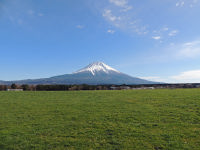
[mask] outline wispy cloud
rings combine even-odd
[[[112,34],[116,33],[115,32],[115,31],[110,29],[106,31],[109,33]]]
[[[152,34],[153,34],[152,38],[156,40],[160,40],[161,38],[164,39],[168,39],[169,38],[177,35],[179,31],[177,30],[173,30],[166,26],[164,27],[162,27],[162,28],[158,30],[154,30]]]
[[[191,71],[186,71],[174,76],[172,76],[169,78],[175,80],[175,82],[188,83],[200,83],[200,70],[189,70]]]
[[[125,7],[127,5],[128,1],[126,0],[109,0],[109,2],[115,4],[117,6],[121,7]]]
[[[123,11],[125,12],[130,10],[134,7],[128,4],[128,0],[109,0],[110,3],[112,3],[117,6],[122,8],[124,8],[120,10]]]
[[[138,18],[134,15],[133,14],[133,7],[129,2],[129,0],[108,0],[108,1],[107,5],[105,5],[103,10],[102,15],[106,21],[107,20],[111,25],[115,26],[114,27],[129,33],[133,33],[141,35],[141,34],[145,34],[148,32],[147,27],[147,25],[144,25],[142,24],[140,19],[136,19]]]
[[[164,27],[160,30],[167,31],[170,29],[168,27]]]
[[[38,11],[33,7],[32,2],[28,1],[18,0],[14,1],[4,1],[2,10],[1,14],[2,16],[13,24],[22,26],[26,26],[30,27],[31,25],[31,19],[35,19],[41,17],[45,16],[44,15],[42,12]]]
[[[175,6],[178,7],[188,6],[192,8],[193,7],[200,1],[198,0],[180,0],[176,2]]]
[[[200,0],[193,0],[193,1],[190,5],[191,8],[195,6],[199,1]]]
[[[108,9],[105,9],[103,13],[103,17],[104,17],[109,21],[113,23],[117,26],[119,25],[116,23],[116,21],[120,21],[122,19],[120,18],[122,17],[113,15],[112,10]]]
[[[185,3],[184,1],[180,1],[176,3],[176,7],[183,7]]]
[[[153,36],[152,38],[155,40],[160,40],[161,38],[161,36]]]
[[[179,73],[175,75],[162,77],[157,76],[141,77],[140,78],[152,81],[162,82],[169,83],[200,83],[200,70],[189,70],[187,71],[186,71]]]
[[[178,30],[172,30],[171,33],[170,31],[168,35],[171,36],[176,36],[178,34]]]
[[[146,57],[146,60],[149,59],[149,62],[154,63],[161,63],[171,62],[169,63],[176,61],[181,61],[185,60],[188,61],[196,59],[194,60],[196,60],[200,58],[200,40],[193,40],[195,41],[190,41],[181,43],[171,42],[172,43],[167,43],[167,45],[166,47],[164,43],[159,49],[160,50],[153,49],[149,55],[152,57]],[[157,38],[158,41],[161,41],[159,40],[161,39]],[[161,40],[163,40],[162,38]]]
[[[146,21],[140,14],[140,8],[137,8],[138,4],[132,1],[128,0],[107,0],[103,1],[105,2],[101,9],[102,9],[102,17],[112,25],[122,31],[128,32],[130,34],[147,35],[153,39],[158,41],[162,39],[163,40],[170,38],[177,35],[179,30],[171,28],[166,25],[162,25],[160,26],[164,26],[159,29],[157,29],[151,26],[153,24],[149,22]]]
[[[200,56],[200,40],[198,40],[194,41],[188,42],[175,46],[176,49],[178,49],[177,56],[183,58],[181,57],[186,58],[184,57],[188,58],[192,58]]]

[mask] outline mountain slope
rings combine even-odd
[[[58,76],[50,77],[52,78],[47,78],[31,80],[8,81],[6,82],[2,81],[3,83],[0,82],[0,84],[10,84],[14,83],[19,84],[88,84],[92,85],[103,84],[154,84],[157,82],[153,82],[130,76],[120,72],[113,68],[101,62],[96,62],[89,65],[82,69],[78,70],[78,71],[71,74],[67,74]]]

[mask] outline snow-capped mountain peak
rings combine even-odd
[[[89,72],[91,72],[94,76],[95,74],[96,73],[101,71],[102,73],[102,71],[108,74],[108,73],[112,71],[113,72],[120,73],[120,72],[113,68],[107,65],[102,62],[96,62],[89,64],[89,65],[82,69],[74,73]]]
[[[44,85],[74,85],[74,84],[78,85],[82,84],[95,85],[120,85],[125,84],[129,85],[138,84],[158,84],[157,82],[153,82],[130,76],[120,72],[109,66],[101,62],[95,62],[80,70],[74,73],[55,76],[49,78],[35,79],[22,80],[14,81],[0,81],[0,84],[7,85],[9,85],[13,83],[20,84],[24,84],[35,85],[39,84]]]

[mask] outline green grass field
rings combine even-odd
[[[185,89],[165,90],[144,90],[122,91],[84,91],[62,92],[0,92],[0,150],[13,149],[23,150],[36,149],[83,149],[87,150],[92,149],[107,149],[118,150],[116,149],[144,150],[153,149],[158,150],[162,149],[173,150],[195,150],[200,149],[200,89]]]

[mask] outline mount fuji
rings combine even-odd
[[[123,84],[154,84],[158,83],[156,82],[149,81],[134,77],[132,77],[123,73],[122,73],[115,69],[107,65],[102,62],[97,62],[90,64],[84,68],[77,71],[71,74],[67,74],[48,78],[36,79],[21,80],[15,81],[0,81],[0,84],[10,84],[14,83],[19,84],[86,84],[91,85],[110,84],[114,84],[118,85]]]

